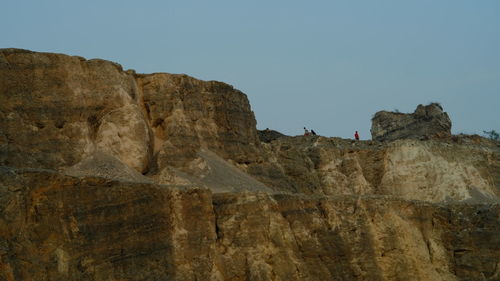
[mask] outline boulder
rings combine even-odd
[[[372,139],[378,141],[393,141],[399,139],[426,139],[438,137],[451,137],[451,121],[448,115],[438,103],[432,103],[428,105],[418,105],[414,113],[410,114],[395,112],[381,111],[376,113],[372,119],[372,125],[371,129]]]

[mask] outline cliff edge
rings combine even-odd
[[[414,114],[379,112],[374,116],[373,141],[359,141],[313,136],[288,137],[271,130],[257,132],[255,118],[245,94],[230,85],[215,81],[202,81],[186,75],[161,73],[139,74],[110,61],[15,49],[0,49],[0,238],[0,280],[500,280],[500,143],[475,136],[450,136],[451,121],[439,105],[418,106]]]

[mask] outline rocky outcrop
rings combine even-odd
[[[0,53],[0,124],[2,130],[2,140],[0,146],[0,164],[18,167],[31,167],[55,169],[72,166],[91,155],[97,150],[102,150],[114,156],[139,172],[146,172],[152,155],[152,145],[153,136],[138,104],[138,90],[133,76],[124,72],[120,65],[108,61],[98,60],[86,60],[82,58],[50,53],[39,53],[14,49],[2,49]]]
[[[471,141],[466,137],[447,141],[439,140],[420,141],[416,140],[402,140],[386,143],[367,141],[356,142],[337,138],[311,137],[286,137],[274,141],[269,144],[263,144],[265,162],[241,166],[247,172],[276,190],[298,193],[331,195],[342,194],[366,195],[370,194],[389,195],[412,200],[420,200],[433,202],[452,201],[497,202],[500,195],[500,148],[497,143],[484,140]]]
[[[188,76],[160,73],[147,75],[137,74],[133,71],[123,71],[120,65],[105,60],[91,60],[59,54],[40,53],[16,49],[1,49],[0,54],[0,116],[0,165],[19,167],[45,168],[61,170],[91,158],[97,153],[109,154],[138,172],[159,179],[161,183],[190,182],[180,172],[196,173],[198,164],[206,165],[205,160],[197,154],[203,148],[213,151],[224,159],[230,159],[238,164],[259,161],[259,142],[253,113],[245,95],[229,85],[214,81],[201,81]],[[167,180],[182,178],[173,182]],[[166,173],[171,176],[159,176]]]
[[[273,130],[271,130],[267,128],[267,129],[258,131],[259,140],[262,142],[269,143],[275,140],[285,136],[285,135],[277,131]]]
[[[208,187],[216,192],[250,190],[303,193],[314,194],[380,194],[436,202],[446,200],[494,200],[498,192],[498,148],[494,145],[461,145],[455,142],[432,141],[428,142],[406,141],[384,144],[365,142],[355,143],[335,138],[331,139],[317,136],[299,137],[286,137],[272,130],[256,131],[256,122],[245,95],[227,84],[213,81],[201,81],[188,76],[159,73],[146,75],[124,70],[118,64],[101,60],[88,60],[78,57],[13,49],[0,50],[0,95],[3,101],[0,105],[0,164],[15,167],[44,168],[69,171],[73,175],[88,176],[93,174],[113,179],[143,180],[147,179],[124,168],[129,168],[159,184],[195,185]],[[384,139],[390,138],[443,134],[448,118],[438,104],[418,107],[413,115],[382,112],[377,113],[374,119],[374,127],[392,126],[390,130],[377,130]],[[404,125],[407,129],[397,130]]]
[[[108,180],[94,177],[80,178],[65,176],[50,171],[30,169],[2,169],[0,175],[0,277],[5,280],[273,280],[497,280],[500,276],[499,205],[441,205],[384,197],[277,195],[262,193],[236,193],[212,194],[208,190],[196,189],[183,190],[169,186]]]
[[[245,94],[224,83],[213,81],[201,81],[185,75],[176,75],[161,73],[147,75],[136,75],[141,97],[141,103],[145,110],[146,116],[155,136],[155,151],[158,155],[158,162],[160,166],[164,165],[183,166],[188,162],[196,158],[196,151],[203,147],[216,152],[224,158],[240,162],[256,161],[258,157],[257,148],[259,144],[256,128],[256,121]]]
[[[435,105],[418,108],[415,114],[400,118],[381,118],[392,113],[377,113],[381,120],[397,129],[380,129],[382,139],[404,138],[388,142],[347,140],[317,136],[286,137],[274,131],[257,132],[256,122],[245,94],[224,83],[165,73],[139,74],[108,61],[4,48],[0,52],[0,239],[0,280],[498,280],[500,276],[500,224],[500,143],[475,136],[436,137],[445,136],[446,114]]]
[[[380,111],[376,113],[372,119],[372,127],[371,129],[372,139],[378,141],[391,141],[408,138],[419,139],[426,139],[438,137],[451,137],[451,121],[446,112],[443,112],[442,106],[436,103],[432,103],[426,106],[419,105],[412,114],[407,114],[395,112]]]

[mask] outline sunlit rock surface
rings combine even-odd
[[[145,172],[152,154],[150,130],[137,103],[137,85],[133,77],[122,71],[121,65],[101,60],[86,60],[82,58],[56,54],[34,52],[12,49],[0,50],[0,124],[4,140],[2,144],[0,164],[18,167],[35,167],[55,169],[73,165],[90,155],[98,148],[104,149],[139,172]]]
[[[500,280],[500,143],[475,136],[450,136],[451,121],[439,105],[419,106],[414,114],[376,113],[374,141],[359,141],[313,136],[287,137],[273,130],[257,131],[255,118],[245,94],[224,83],[165,73],[139,74],[108,61],[14,49],[0,49],[0,280]]]
[[[314,137],[304,137],[284,137],[263,145],[265,162],[244,165],[245,170],[274,189],[311,194],[323,194],[327,195],[348,194],[365,195],[370,194],[389,195],[411,200],[420,200],[434,202],[452,201],[487,202],[497,202],[500,195],[500,148],[497,142],[479,138],[459,137],[442,140],[421,141],[408,139],[385,143],[369,141],[353,141],[336,138]]]
[[[384,196],[337,196],[254,193],[226,193],[212,194],[209,190],[110,180],[93,177],[80,178],[65,176],[46,170],[1,168],[0,173],[0,242],[0,275],[5,280],[496,280],[500,275],[498,264],[500,252],[499,204],[433,204],[420,201],[410,201]]]
[[[439,138],[451,136],[451,121],[448,115],[443,109],[440,104],[432,103],[426,106],[418,105],[413,114],[408,114],[396,112],[381,111],[376,113],[372,119],[372,125],[371,129],[372,139],[378,141],[392,141],[407,138],[420,139]]]

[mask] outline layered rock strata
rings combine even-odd
[[[59,54],[40,53],[16,49],[1,49],[0,57],[0,165],[43,168],[62,170],[92,158],[97,154],[111,155],[138,172],[158,179],[159,183],[188,182],[181,172],[195,173],[208,165],[197,153],[203,148],[213,151],[222,157],[240,163],[259,161],[259,142],[255,125],[255,119],[245,94],[224,83],[213,81],[201,81],[188,76],[159,73],[147,75],[137,74],[133,71],[123,71],[121,66],[112,62],[95,59],[91,60]]]
[[[204,189],[186,189],[142,183],[113,181],[95,177],[79,178],[63,176],[51,171],[30,169],[2,169],[0,171],[0,275],[3,280],[359,280],[497,280],[500,276],[500,235],[499,205],[439,205],[379,196],[333,196],[271,195],[264,193],[232,193],[214,194]]]
[[[380,118],[399,125],[379,130],[383,139],[404,138],[388,142],[347,140],[314,136],[288,137],[271,130],[259,133],[255,127],[256,122],[245,94],[224,83],[165,73],[139,74],[108,61],[14,49],[0,49],[0,242],[0,280],[498,280],[500,276],[500,215],[498,201],[500,194],[500,143],[473,136],[448,136],[445,114],[434,105],[417,108],[418,117]]]
[[[408,199],[428,200],[434,202],[446,200],[492,200],[498,195],[499,175],[499,150],[495,143],[489,144],[485,142],[461,144],[451,139],[425,142],[408,140],[385,144],[366,142],[353,143],[348,141],[314,136],[289,138],[271,130],[258,132],[255,127],[256,122],[245,94],[226,84],[213,81],[201,81],[188,76],[159,73],[147,75],[123,70],[118,64],[101,60],[88,60],[78,57],[13,49],[5,49],[0,52],[0,95],[3,101],[0,105],[0,164],[15,167],[45,168],[68,171],[71,175],[101,175],[110,178],[137,179],[141,178],[133,170],[160,184],[202,185],[217,191],[253,190],[329,194],[378,194],[399,196]],[[374,119],[374,127],[392,124],[391,130],[378,130],[386,138],[407,137],[411,133],[419,136],[449,133],[449,119],[438,104],[418,107],[414,114],[409,115],[378,112]],[[255,179],[239,173],[236,167],[252,175]],[[104,172],[97,171],[93,166],[99,166]],[[126,165],[131,169],[124,173]],[[259,136],[266,141],[261,144]],[[385,132],[394,132],[390,137]]]
[[[497,142],[489,141],[484,139],[464,136],[446,140],[430,140],[426,141],[410,140],[399,140],[394,142],[384,143],[369,141],[351,141],[341,139],[309,136],[311,137],[282,137],[268,144],[263,144],[263,162],[239,166],[252,175],[274,189],[296,193],[335,195],[336,194],[348,194],[365,195],[370,194],[389,195],[411,200],[420,200],[434,202],[452,201],[485,202],[497,202],[500,195],[500,147]]]

